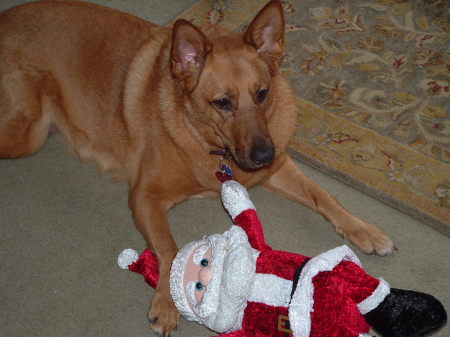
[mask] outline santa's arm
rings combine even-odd
[[[267,249],[272,249],[265,242],[264,234],[262,226],[254,206],[249,197],[248,192],[244,187],[234,180],[228,180],[223,183],[222,188],[222,201],[225,208],[229,213],[235,224],[243,228],[247,235],[250,243],[252,247],[260,251]]]

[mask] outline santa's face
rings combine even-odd
[[[251,289],[255,272],[256,251],[251,248],[246,234],[240,227],[234,226],[223,234],[217,234],[198,242],[194,247],[188,258],[183,279],[184,293],[195,320],[218,332],[223,332],[233,327],[234,324],[238,323]]]
[[[185,286],[185,294],[191,309],[200,302],[212,277],[212,273],[210,263],[212,260],[212,251],[210,246],[205,241],[205,243],[195,248],[188,258],[186,265],[186,270],[184,276],[183,282]]]

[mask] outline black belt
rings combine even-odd
[[[293,277],[293,284],[291,294],[290,296],[291,300],[297,287],[299,279],[301,272],[305,265],[309,262],[310,258],[306,258],[302,263],[296,270]]]

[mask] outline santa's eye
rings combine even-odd
[[[203,258],[200,262],[200,266],[204,267],[208,266],[209,262],[208,258]]]
[[[203,286],[201,282],[199,281],[195,284],[195,288],[197,291],[201,291],[203,288]]]

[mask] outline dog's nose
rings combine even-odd
[[[258,166],[271,163],[273,159],[275,154],[275,150],[273,145],[269,143],[269,145],[265,141],[263,144],[256,146],[253,147],[251,152],[250,154],[250,158],[254,164],[258,165]]]

